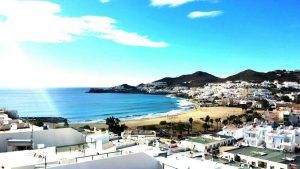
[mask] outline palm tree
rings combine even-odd
[[[187,130],[186,129],[186,125],[184,123],[180,122],[176,125],[176,128],[179,132],[181,136],[183,133],[183,131]]]
[[[220,130],[221,128],[221,118],[217,118],[215,121],[217,122],[217,129]]]
[[[215,121],[217,125],[217,131],[219,128],[218,124],[219,122],[219,118],[216,118]]]
[[[192,131],[193,119],[191,116],[189,119],[189,122],[191,127],[191,131]]]
[[[222,121],[222,123],[224,126],[228,125],[228,120],[226,119]]]
[[[213,129],[213,125],[214,119],[211,118],[209,121],[210,121],[210,124]]]
[[[208,115],[206,116],[204,121],[207,123],[210,121],[210,116]]]
[[[206,132],[210,126],[206,123],[203,123],[202,127],[203,127]]]

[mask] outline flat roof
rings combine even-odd
[[[222,135],[216,134],[212,134],[210,135],[204,136],[192,137],[188,138],[188,140],[194,142],[202,144],[207,144],[220,141],[223,140],[229,139],[234,137]]]
[[[202,137],[193,137],[189,138],[190,141],[203,144],[208,144],[216,141],[217,140]]]
[[[235,154],[239,154],[247,156],[252,157],[258,158],[264,160],[271,161],[279,163],[287,164],[292,163],[300,163],[300,154],[296,154],[286,153],[282,151],[269,149],[265,148],[249,147],[242,147],[233,150],[225,151],[227,152]],[[295,162],[287,160],[287,158],[290,158],[294,156]]]

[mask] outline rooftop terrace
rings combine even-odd
[[[233,137],[221,135],[215,134],[211,134],[213,135],[208,135],[196,137],[190,137],[189,139],[190,141],[202,144],[207,144],[215,142],[222,140],[229,139]]]
[[[244,147],[240,148],[228,151],[227,152],[235,154],[239,154],[247,156],[255,157],[264,160],[271,161],[279,163],[287,164],[292,163],[293,159],[295,163],[300,163],[300,154],[293,154],[287,153],[280,151],[270,149],[251,147]],[[291,157],[295,156],[294,157],[294,158]]]
[[[188,139],[190,140],[190,141],[203,144],[208,144],[213,142],[217,140],[202,137],[193,137]]]

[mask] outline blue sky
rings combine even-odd
[[[9,68],[17,63],[23,65],[10,73],[2,73],[1,76],[7,76],[5,86],[109,86],[125,83],[134,84],[153,81],[166,76],[176,76],[197,71],[205,71],[214,75],[224,77],[246,69],[253,69],[259,71],[268,71],[276,69],[299,69],[300,57],[300,2],[296,0],[167,0],[110,0],[104,3],[98,0],[61,0],[21,2],[17,0],[3,0],[4,4],[0,8],[0,35],[5,35],[5,40],[0,41],[0,55],[7,56],[5,62],[10,61]],[[14,11],[8,11],[4,6],[13,6]]]

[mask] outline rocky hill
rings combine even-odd
[[[169,85],[168,86],[174,87],[175,86],[184,86],[193,87],[202,86],[206,84],[207,83],[211,83],[216,82],[221,80],[221,79],[215,76],[205,72],[204,72],[199,71],[192,74],[183,75],[178,77],[172,78],[168,77],[155,81],[158,82],[165,82]]]
[[[288,81],[292,82],[296,82],[300,83],[300,71],[294,71],[278,70],[267,72],[259,72],[252,70],[248,69],[233,75],[226,78],[220,78],[205,72],[199,71],[192,74],[183,75],[178,77],[167,77],[154,82],[164,82],[168,85],[166,87],[184,86],[189,87],[201,87],[208,83],[213,83],[231,81],[242,81],[255,82],[259,83],[265,81],[272,81],[277,80],[280,82]],[[147,85],[143,84],[136,86],[132,86],[125,84],[122,85],[104,89],[102,88],[91,88],[87,93],[148,93],[140,88]],[[163,95],[164,91],[158,93]]]
[[[205,72],[201,72],[201,71],[191,74],[184,75],[177,77],[171,78],[169,77],[161,79],[155,82],[165,82],[170,86],[182,86],[195,87],[202,86],[208,83],[218,82],[235,81],[242,80],[240,81],[257,82],[270,81],[278,80],[279,82],[288,81],[296,82],[300,83],[300,71],[292,71],[278,70],[267,72],[259,72],[249,69],[246,70],[233,75],[226,78],[220,78]]]
[[[224,79],[221,80],[224,81],[236,81],[238,80],[256,82],[262,82],[266,80],[271,81],[278,80],[279,82],[288,81],[296,82],[300,83],[300,72],[298,71],[292,71],[278,70],[267,72],[259,72],[252,70],[248,69],[248,70],[243,71],[234,75],[228,77]]]

